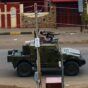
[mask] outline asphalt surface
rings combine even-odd
[[[21,48],[21,47],[25,42],[26,41],[31,40],[29,39],[33,39],[33,35],[4,35],[6,36],[3,35],[1,36],[0,37],[0,49],[8,49],[17,48]]]
[[[15,85],[19,86],[28,87],[30,86],[32,88],[33,88],[34,85],[35,88],[35,83],[32,75],[32,77],[23,78],[17,77],[16,72],[13,67],[11,63],[7,63],[7,53],[8,49],[0,49],[0,84],[11,85]],[[65,76],[65,80],[67,84],[71,84],[69,83],[75,81],[75,82],[81,80],[88,80],[88,76],[87,78],[88,74],[88,46],[87,45],[62,45],[62,47],[66,47],[64,46],[68,47],[69,46],[69,47],[81,50],[82,55],[83,57],[86,61],[86,65],[82,66],[80,70],[80,74],[77,76],[71,77]],[[45,79],[46,74],[45,76],[44,74],[43,79]],[[54,73],[53,76],[56,76]],[[31,86],[31,82],[33,85],[32,86]]]

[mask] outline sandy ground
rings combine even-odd
[[[88,88],[88,83],[84,82],[86,83],[80,82],[82,83],[78,83],[72,82],[72,84],[71,82],[69,86],[69,84],[64,84],[64,88]],[[0,88],[35,88],[37,87],[32,84],[30,86],[32,87],[20,87],[13,85],[12,86],[7,84],[5,85],[0,85]],[[46,88],[45,85],[44,81],[42,87],[42,88]]]

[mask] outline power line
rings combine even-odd
[[[56,6],[55,8],[63,9],[67,9],[76,10],[77,9],[78,11],[78,8],[66,7],[58,7]],[[52,7],[53,9],[53,6],[49,6],[39,5],[37,6],[40,7],[45,8],[43,7],[47,8],[45,7],[50,8]],[[33,7],[34,9],[33,5],[29,5],[31,6],[26,6],[22,9],[26,9],[31,8]],[[19,9],[16,9],[17,12]]]
[[[24,9],[28,8],[32,8],[34,6],[32,5],[30,6],[24,7]]]
[[[88,25],[83,24],[85,25],[78,24],[74,24],[66,23],[61,23],[50,22],[46,24],[48,24],[52,23],[50,24],[61,25],[72,26],[80,27],[84,27]]]
[[[33,2],[34,3],[43,2],[44,4],[44,1],[29,1],[31,2],[27,1],[23,2],[25,1],[21,2],[22,3],[28,3]]]
[[[69,9],[77,9],[78,11],[78,8],[72,7],[61,7],[57,6],[54,8],[66,9],[64,8]],[[46,7],[52,7],[54,6],[49,6],[39,5],[37,6]]]

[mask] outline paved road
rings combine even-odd
[[[35,82],[33,81],[33,77],[21,78],[16,76],[16,73],[14,69],[13,68],[11,63],[7,63],[7,57],[6,59],[8,49],[1,49],[0,52],[0,84],[11,85],[16,85],[21,86],[25,87],[23,86],[29,87],[30,86],[31,87],[32,86],[32,88],[35,87]],[[80,49],[84,59],[86,60],[86,65],[83,66],[80,70],[80,74],[78,76],[72,77],[65,77],[66,84],[67,83],[69,83],[75,81],[76,82],[77,81],[84,80],[88,80],[88,76],[87,78],[88,74],[88,46],[86,45],[71,45],[73,46],[69,45],[66,45],[66,47],[70,46],[70,47],[78,49]],[[65,45],[62,45],[63,48]],[[42,77],[45,79],[45,76]],[[32,83],[33,85],[31,85]]]
[[[0,36],[0,49],[4,49],[15,48],[20,48],[25,42],[26,41],[31,40],[29,39],[33,39],[33,35],[7,35],[3,36],[4,35]]]

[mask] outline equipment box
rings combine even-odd
[[[62,88],[62,80],[61,82],[62,78],[60,77],[47,77],[46,80],[46,88]]]

